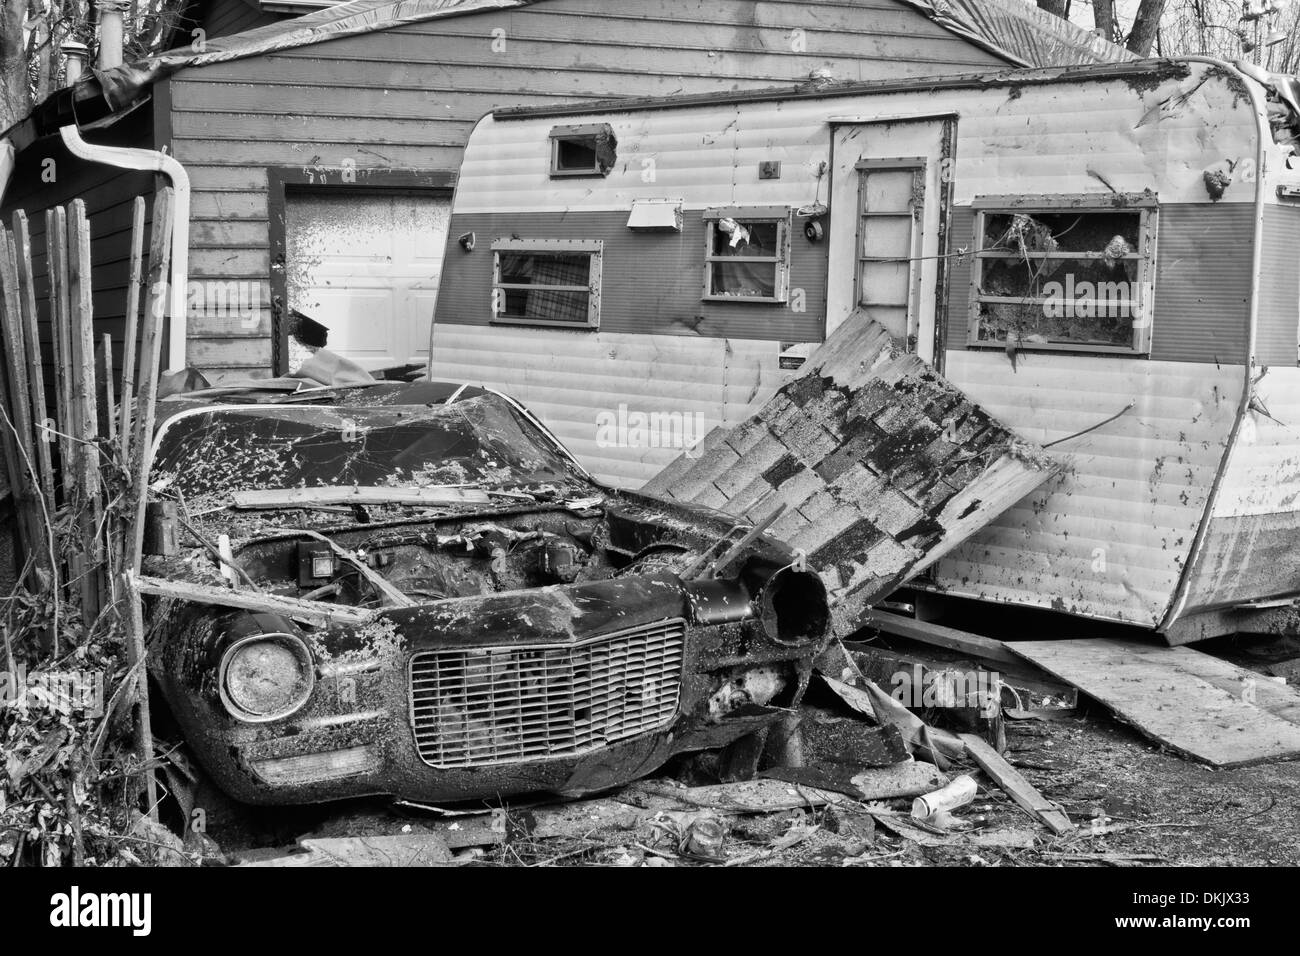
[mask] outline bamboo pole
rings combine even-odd
[[[103,512],[100,484],[98,451],[95,445],[99,433],[95,382],[93,328],[93,297],[91,280],[90,233],[83,200],[77,199],[70,203],[68,221],[68,248],[71,319],[70,349],[76,428],[73,434],[76,441],[76,481],[81,490],[80,522],[86,549],[86,568],[81,580],[83,619],[89,627],[102,609],[103,582],[101,578],[104,555],[103,545],[98,533]]]
[[[136,390],[136,359],[140,294],[141,287],[145,208],[144,198],[139,196],[134,200],[132,233],[123,348],[123,368],[119,428],[119,438],[123,462],[129,462],[131,438],[132,401]]]
[[[165,187],[155,194],[149,257],[149,269],[140,345],[138,402],[131,445],[129,507],[134,511],[125,538],[120,591],[127,599],[127,661],[140,675],[136,682],[133,712],[137,752],[146,765],[152,757],[153,745],[145,667],[136,665],[144,661],[146,653],[141,594],[135,583],[141,567],[144,529],[148,499],[148,473],[151,463],[149,453],[153,428],[161,358],[162,332],[168,298],[167,291],[174,222],[173,191]],[[148,812],[156,820],[156,782],[151,771],[145,777]]]
[[[125,616],[129,672],[134,675],[134,684],[129,697],[135,747],[143,768],[147,816],[154,820],[158,819],[157,806],[158,802],[155,772],[149,767],[153,757],[153,742],[149,704],[147,668],[137,665],[145,656],[143,610],[141,596],[134,583],[134,575],[128,570],[122,574],[121,591],[126,597],[127,608]]]
[[[49,280],[49,309],[55,357],[55,388],[59,450],[61,502],[68,507],[73,507],[74,475],[78,459],[76,446],[72,438],[76,419],[72,398],[69,283],[68,272],[66,212],[61,206],[46,212],[46,235],[47,269]],[[65,547],[66,581],[81,581],[85,571],[85,562],[80,551]]]
[[[50,426],[46,403],[46,388],[43,357],[41,352],[30,234],[27,217],[23,210],[16,210],[13,219],[13,234],[16,250],[19,302],[24,334],[36,454],[34,463],[38,471],[38,487],[44,498],[44,514],[52,514],[55,508],[52,446],[55,436]]]
[[[47,212],[47,259],[50,282],[51,319],[53,326],[56,356],[56,392],[59,410],[58,414],[60,459],[62,472],[61,481],[64,503],[71,505],[77,452],[71,437],[75,430],[76,414],[73,401],[71,365],[69,278],[68,269],[66,212],[61,206]],[[73,559],[74,573],[79,573],[77,558]]]
[[[39,484],[35,467],[29,385],[26,366],[26,351],[20,311],[15,246],[7,230],[0,229],[0,318],[6,363],[6,391],[8,424],[0,424],[6,433],[6,440],[12,440],[12,462],[10,466],[10,479],[17,508],[19,533],[25,555],[39,567],[48,568],[49,556],[39,517]],[[6,448],[7,463],[11,452]]]
[[[116,426],[117,418],[115,406],[116,402],[113,371],[113,355],[112,338],[110,333],[103,333],[101,339],[101,366],[103,397],[105,412],[106,436],[111,444],[116,442]]]
[[[4,414],[5,421],[0,423],[0,452],[3,456],[9,486],[16,505],[16,522],[20,544],[26,554],[29,547],[28,541],[29,525],[23,514],[23,500],[27,477],[18,446],[18,435],[7,425],[13,421],[10,384],[10,351],[5,346],[2,350],[4,361],[0,362],[0,409]],[[0,309],[5,308],[2,295],[0,297]]]
[[[166,309],[174,210],[172,189],[164,188],[157,192],[154,205],[145,308],[142,321],[137,410],[134,423],[131,496],[135,511],[130,543],[129,560],[124,563],[125,569],[138,574],[140,569],[148,489],[149,450],[153,431],[160,372],[162,337]]]

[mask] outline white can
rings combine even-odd
[[[915,798],[912,806],[911,817],[920,820],[926,820],[938,813],[950,811],[974,801],[978,789],[975,780],[969,775],[964,774],[954,779],[944,787],[931,793]]]

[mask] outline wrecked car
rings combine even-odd
[[[523,406],[498,392],[435,382],[390,383],[296,395],[174,399],[161,403],[150,479],[157,501],[150,508],[143,573],[169,596],[149,598],[151,674],[188,744],[219,786],[240,801],[258,804],[313,802],[366,795],[445,801],[538,791],[577,795],[618,785],[652,772],[675,754],[722,747],[769,727],[799,701],[828,632],[827,589],[794,550],[716,511],[601,486]]]

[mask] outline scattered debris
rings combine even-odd
[[[946,783],[946,776],[933,765],[914,762],[910,756],[891,767],[858,768],[828,764],[803,768],[783,767],[765,771],[765,777],[797,785],[800,793],[807,792],[803,788],[813,788],[814,792],[829,791],[867,800],[882,800],[912,797]]]
[[[288,850],[246,854],[241,865],[248,867],[422,867],[456,865],[464,861],[456,859],[441,836],[428,833],[413,833],[393,836],[318,839],[304,838],[299,840],[296,847]]]
[[[933,763],[941,769],[946,769],[950,762],[961,757],[965,749],[960,739],[950,733],[931,727],[869,680],[859,677],[862,689],[827,676],[824,672],[820,677],[828,686],[855,709],[879,723],[896,727],[916,757]]]
[[[978,765],[1020,806],[1039,820],[1055,834],[1059,835],[1073,831],[1075,827],[1063,811],[1045,798],[1013,767],[982,739],[969,734],[963,734],[961,738],[966,745],[968,752]]]

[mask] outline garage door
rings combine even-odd
[[[286,205],[286,287],[290,306],[329,328],[328,348],[373,369],[427,360],[430,331],[450,213],[450,197],[407,195],[289,195]]]

